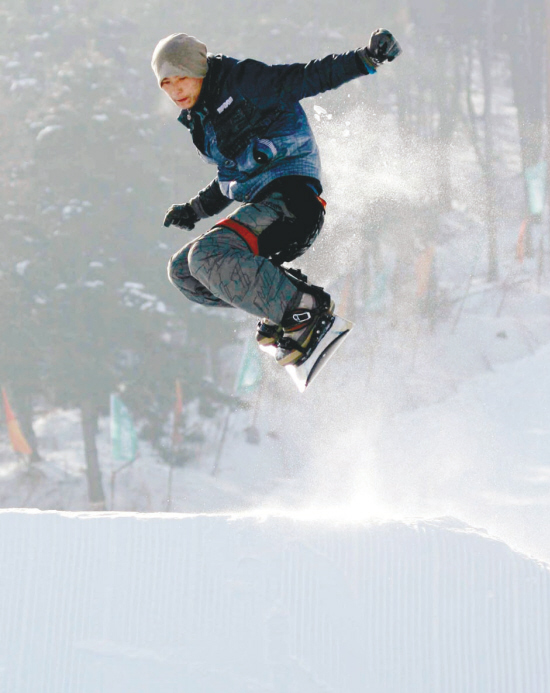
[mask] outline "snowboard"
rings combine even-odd
[[[306,360],[298,365],[292,364],[285,366],[286,370],[295,384],[299,391],[303,393],[311,383],[319,374],[346,338],[353,327],[353,323],[336,315],[332,315],[332,323],[313,351]]]

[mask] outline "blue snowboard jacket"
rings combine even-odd
[[[223,55],[208,55],[208,69],[197,104],[191,109],[181,111],[178,120],[190,130],[194,143],[203,159],[218,166],[217,177],[191,202],[200,216],[210,216],[222,210],[233,200],[249,202],[269,183],[282,176],[299,175],[320,180],[321,168],[317,144],[300,100],[337,87],[357,77],[374,72],[362,60],[357,50],[343,54],[333,55],[304,64],[270,65],[250,59],[240,61]]]

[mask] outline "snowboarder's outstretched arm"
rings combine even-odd
[[[187,203],[172,205],[165,216],[164,225],[166,227],[173,225],[190,230],[192,230],[197,222],[201,219],[207,218],[219,213],[233,201],[224,195],[221,191],[217,178],[216,178]]]
[[[355,78],[368,74],[374,74],[384,61],[392,62],[402,51],[399,43],[387,29],[377,29],[371,36],[368,46],[342,54],[335,54],[305,63],[298,63],[287,65],[269,65],[253,60],[245,60],[238,63],[234,77],[246,91],[251,91],[246,95],[253,98],[258,94],[270,94],[273,99],[281,99],[285,101],[298,101],[338,87]]]

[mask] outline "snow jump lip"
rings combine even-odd
[[[339,523],[330,517],[320,522],[278,517],[104,515],[12,511],[0,513],[0,690],[18,693],[92,693],[210,691],[344,691],[348,693],[390,693],[412,691],[462,693],[466,691],[539,693],[547,690],[550,677],[550,567],[517,553],[500,541],[452,519]]]

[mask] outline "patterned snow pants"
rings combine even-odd
[[[279,324],[285,311],[298,306],[302,294],[278,265],[281,261],[288,261],[303,253],[320,232],[324,217],[324,205],[310,187],[294,185],[293,191],[306,196],[299,199],[306,204],[295,205],[292,198],[279,189],[269,190],[256,201],[242,205],[207,232],[186,245],[171,258],[168,267],[168,278],[187,298],[202,305],[221,307],[236,307],[260,318],[267,318]]]

